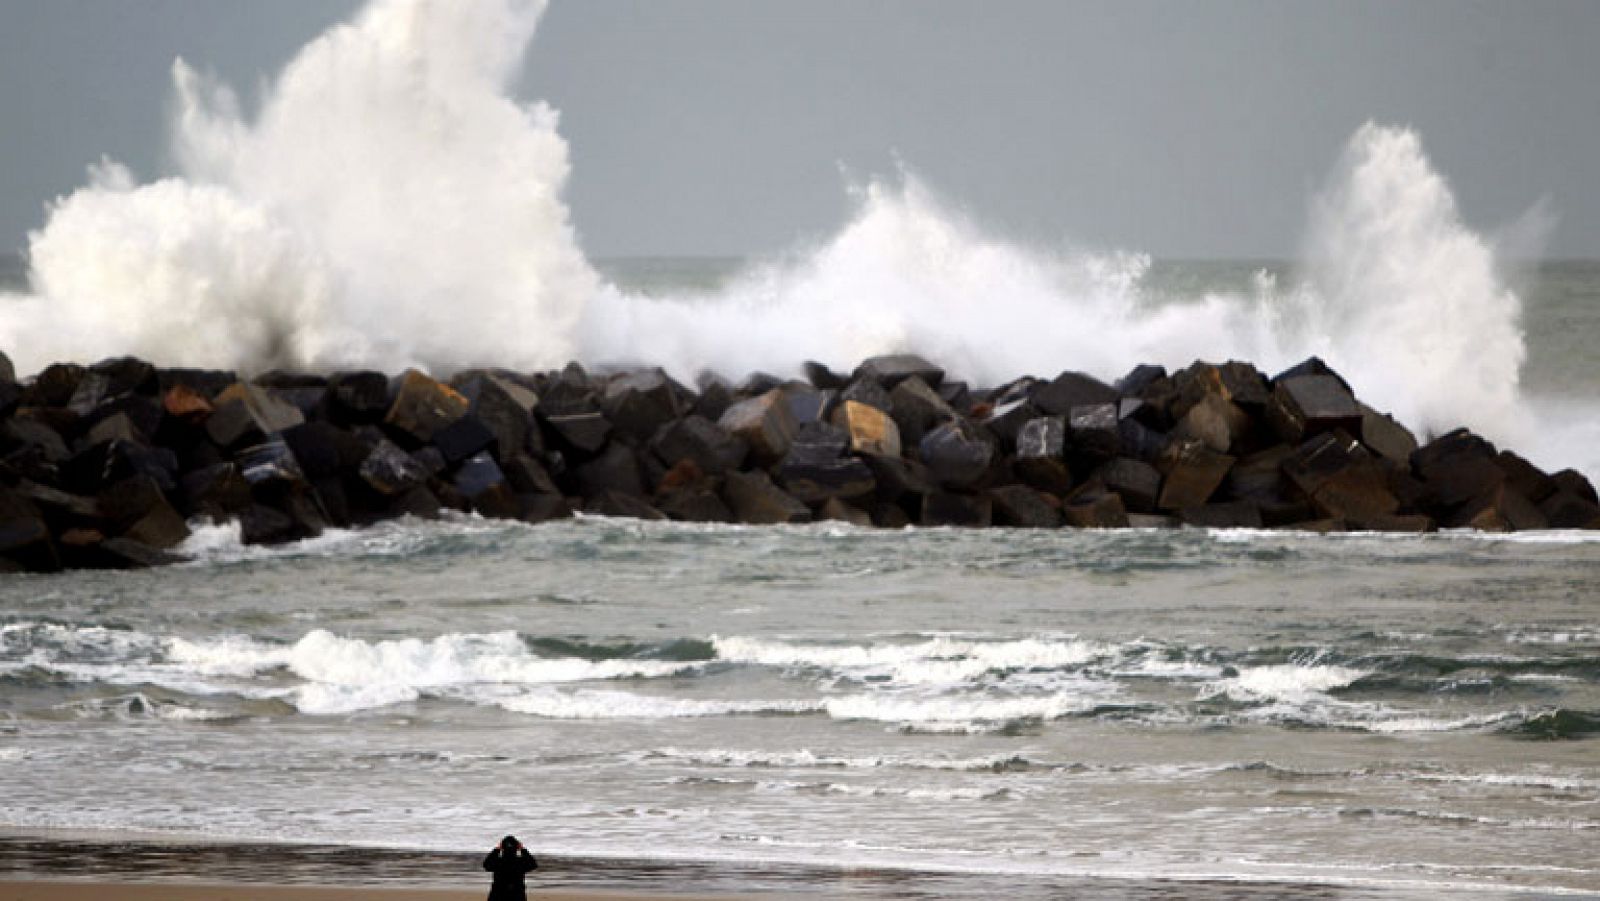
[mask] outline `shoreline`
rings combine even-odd
[[[1351,879],[1276,879],[1235,876],[964,872],[876,867],[825,866],[765,861],[577,858],[539,854],[541,868],[528,876],[529,895],[553,901],[773,901],[841,897],[865,899],[992,899],[997,893],[1023,901],[1069,897],[1086,901],[1259,901],[1300,898],[1324,901],[1426,901],[1447,893],[1483,900],[1557,897],[1600,898],[1600,892],[1549,887]],[[270,843],[80,830],[30,834],[8,827],[0,829],[0,901],[325,901],[376,896],[392,901],[462,901],[484,897],[489,877],[479,871],[477,854],[320,843]],[[82,851],[86,840],[111,850],[108,856],[88,860]]]
[[[19,880],[0,877],[0,901],[201,901],[213,901],[220,896],[232,901],[345,901],[352,898],[379,896],[390,901],[478,901],[487,890],[487,885],[473,888],[413,888],[382,886],[308,886],[259,883],[183,882],[147,882],[92,880]],[[728,901],[759,896],[720,894],[716,895],[562,889],[531,885],[528,890],[549,901],[644,901],[651,898],[666,901]],[[783,897],[765,894],[758,897],[770,899]]]

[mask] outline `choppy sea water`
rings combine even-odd
[[[998,878],[1024,896],[1087,879],[1112,898],[1172,878],[1193,886],[1291,882],[1380,897],[1422,897],[1444,886],[1600,893],[1600,602],[1600,542],[1581,534],[1387,536],[1219,532],[1040,532],[710,527],[590,519],[535,527],[470,520],[395,524],[273,550],[240,547],[225,527],[201,531],[190,545],[197,562],[157,572],[7,578],[0,601],[0,828],[31,836],[99,829],[229,841],[361,845],[443,854],[486,846],[508,830],[557,860],[680,861],[678,875],[727,868],[719,887],[766,885],[774,870],[830,892],[840,867],[899,876],[850,886],[860,894],[993,892]],[[567,878],[605,881],[604,869],[572,863]],[[671,865],[654,870],[657,888],[679,885]],[[0,861],[34,872],[14,846]]]

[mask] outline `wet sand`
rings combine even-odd
[[[374,887],[323,887],[234,884],[192,884],[162,883],[9,881],[0,883],[0,901],[354,901],[358,899],[379,899],[383,901],[481,901],[487,893],[487,887],[468,889],[429,889]],[[530,895],[546,901],[689,901],[727,901],[755,896],[719,895],[637,894],[581,890],[541,889],[530,885]]]

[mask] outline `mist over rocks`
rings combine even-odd
[[[450,511],[534,523],[582,514],[661,520],[765,524],[832,520],[877,527],[1144,528],[1200,527],[1378,531],[1600,529],[1600,498],[1587,478],[1573,469],[1551,474],[1463,428],[1418,441],[1400,422],[1358,401],[1343,378],[1315,357],[1270,378],[1248,362],[1196,363],[1176,372],[1143,364],[1112,385],[1071,369],[984,389],[949,379],[944,368],[908,353],[866,359],[846,377],[820,365],[806,366],[806,380],[755,374],[734,385],[708,374],[697,391],[656,368],[590,372],[574,362],[557,371],[466,370],[442,381],[414,368],[392,376],[368,370],[319,374],[273,371],[245,380],[228,371],[164,368],[127,356],[89,365],[55,363],[22,382],[0,353],[0,570],[45,572],[81,568],[134,568],[175,562],[194,522],[235,522],[245,543],[276,544],[406,516],[432,518]]]

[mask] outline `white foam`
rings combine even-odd
[[[659,697],[626,692],[591,690],[570,691],[540,690],[498,700],[499,705],[514,712],[552,719],[576,720],[696,718],[762,714],[792,714],[812,712],[818,709],[816,702],[797,700],[742,701]]]
[[[1388,712],[1384,711],[1367,718],[1333,723],[1340,726],[1378,733],[1392,734],[1449,732],[1478,729],[1500,724],[1520,717],[1512,713],[1497,713],[1451,718],[1444,718]]]
[[[358,529],[328,529],[314,537],[277,545],[245,545],[237,520],[218,524],[200,518],[190,522],[191,535],[175,550],[198,563],[213,564],[279,558],[344,556],[396,557],[413,554],[433,543],[454,538],[500,534],[533,528],[514,521],[488,520],[474,514],[459,514],[452,511],[437,520],[424,520],[408,516]]]
[[[697,663],[619,659],[592,661],[574,657],[543,658],[532,655],[515,631],[478,634],[448,634],[426,641],[419,639],[400,639],[371,642],[337,636],[325,630],[313,630],[290,649],[286,664],[295,674],[311,681],[347,685],[404,685],[421,688],[483,683],[525,684],[668,676],[697,668]]]
[[[1211,683],[1203,687],[1202,696],[1226,695],[1236,700],[1249,701],[1269,700],[1295,702],[1319,699],[1328,692],[1346,687],[1369,674],[1364,671],[1335,665],[1311,665],[1283,664],[1244,668],[1234,677]]]
[[[928,731],[980,732],[993,730],[1019,720],[1051,720],[1090,712],[1116,691],[1113,685],[1084,683],[1083,691],[1039,696],[998,697],[990,695],[962,694],[931,697],[904,696],[879,693],[826,698],[822,708],[833,718],[844,720],[865,720],[893,723]]]
[[[33,298],[9,304],[0,320],[0,340],[29,372],[49,361],[134,353],[169,364],[244,368],[420,365],[445,369],[488,363],[524,368],[558,365],[572,356],[571,331],[596,280],[577,247],[561,194],[568,172],[567,150],[548,106],[519,104],[506,93],[544,4],[538,0],[490,0],[468,4],[434,0],[375,0],[352,19],[309,43],[273,82],[257,114],[247,116],[231,91],[176,62],[173,145],[181,176],[139,185],[120,165],[101,164],[88,186],[57,202],[29,248]]]
[[[337,715],[385,707],[418,699],[421,693],[413,686],[402,684],[335,684],[314,682],[300,686],[292,694],[293,703],[300,712],[312,715]]]
[[[812,667],[900,685],[954,685],[967,683],[987,673],[1035,669],[1054,670],[1081,666],[1112,652],[1110,645],[1075,639],[1024,639],[1005,641],[982,641],[941,636],[918,641],[863,644],[826,644],[734,636],[711,639],[719,660],[777,668]]]
[[[31,295],[0,303],[0,340],[25,373],[52,361],[134,353],[165,363],[239,368],[421,365],[438,371],[483,363],[525,368],[559,365],[574,356],[593,362],[655,362],[684,377],[706,367],[737,375],[753,369],[791,370],[807,357],[846,366],[871,353],[918,350],[979,383],[1076,367],[1110,379],[1141,361],[1182,367],[1194,359],[1246,358],[1272,370],[1315,352],[1339,367],[1364,398],[1427,431],[1465,423],[1502,439],[1526,436],[1517,385],[1523,350],[1518,301],[1497,274],[1493,246],[1464,226],[1451,193],[1412,131],[1367,124],[1357,130],[1311,218],[1305,272],[1282,289],[1266,277],[1244,294],[1156,298],[1143,285],[1149,261],[1143,254],[1026,246],[994,238],[910,174],[862,187],[851,220],[819,245],[747,271],[714,297],[638,297],[602,284],[579,250],[562,196],[570,164],[554,110],[510,97],[509,88],[545,4],[536,0],[372,0],[357,15],[308,44],[269,85],[256,112],[179,61],[174,67],[173,177],[144,183],[111,161],[96,167],[87,186],[53,204],[47,222],[29,241]]]
[[[925,757],[893,755],[852,756],[821,753],[805,748],[789,752],[776,752],[713,748],[704,750],[689,750],[671,747],[650,750],[641,759],[660,759],[700,766],[750,768],[811,769],[899,769],[967,772],[989,772],[1032,764],[1015,756],[997,755],[967,758]]]

